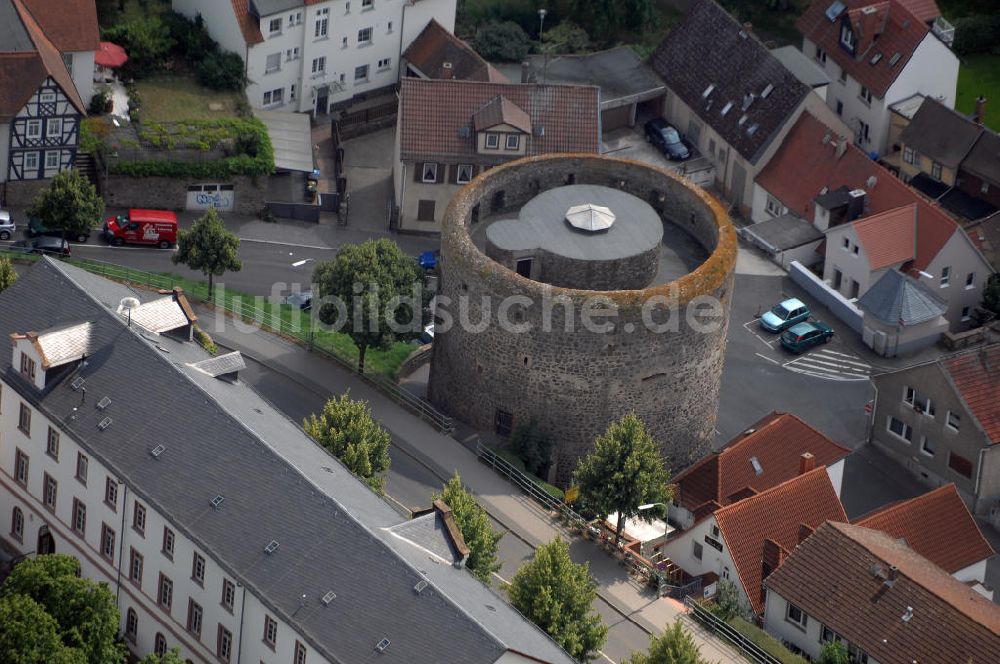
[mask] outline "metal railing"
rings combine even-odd
[[[690,596],[686,596],[683,601],[691,617],[725,640],[737,649],[739,653],[755,664],[784,664],[782,661],[764,650],[745,635],[726,622],[722,620],[700,605]]]
[[[439,411],[429,402],[401,387],[381,374],[358,373],[353,358],[346,358],[315,344],[315,334],[311,319],[309,327],[295,324],[259,307],[240,296],[226,298],[225,293],[210,299],[196,292],[184,291],[190,299],[209,304],[228,313],[253,322],[264,328],[301,343],[310,351],[335,362],[387,396],[423,419],[443,433],[452,433],[455,428],[453,420]],[[191,282],[169,275],[157,274],[92,259],[70,258],[67,262],[95,274],[114,280],[162,290],[169,290],[177,286],[185,286]],[[18,259],[37,260],[37,255],[13,254]]]
[[[483,445],[481,441],[477,441],[476,450],[477,457],[524,491],[548,509],[556,511],[571,522],[577,523],[582,527],[586,527],[586,520],[567,505],[549,494],[533,479],[492,450]]]

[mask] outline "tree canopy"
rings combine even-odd
[[[511,62],[520,62],[526,57],[531,49],[531,42],[527,34],[521,26],[512,21],[497,22],[491,21],[479,27],[476,32],[473,44],[476,51],[488,60]]]
[[[29,217],[39,219],[48,230],[63,230],[68,238],[76,239],[89,235],[91,229],[98,225],[104,212],[104,203],[91,182],[80,175],[79,171],[74,168],[60,172],[53,177],[50,184],[38,193],[28,210]]]
[[[622,664],[707,664],[706,660],[700,655],[700,648],[692,636],[684,627],[681,619],[677,618],[661,635],[651,635],[649,649],[645,652],[636,652]]]
[[[590,574],[588,563],[576,564],[570,559],[568,543],[557,538],[535,550],[533,559],[521,567],[514,576],[508,588],[508,596],[513,606],[552,637],[566,652],[579,661],[591,660],[607,639],[607,628],[599,616],[591,610],[596,594],[596,585]]]
[[[18,276],[10,260],[7,256],[2,256],[0,259],[0,292],[12,286],[17,280]]]
[[[395,242],[386,237],[362,243],[342,246],[333,260],[318,264],[314,272],[313,280],[317,285],[321,302],[317,312],[321,321],[349,335],[359,350],[358,372],[363,374],[366,349],[387,350],[394,341],[407,341],[417,338],[422,331],[424,315],[430,295],[423,290],[424,275],[416,259],[403,253]]]
[[[236,235],[227,230],[214,208],[210,208],[196,220],[190,230],[181,230],[178,234],[177,250],[172,256],[172,261],[176,264],[184,264],[195,270],[199,270],[208,277],[210,297],[213,290],[213,276],[220,276],[228,271],[239,271],[243,267],[238,255],[240,240]]]
[[[640,419],[633,413],[629,413],[620,420],[612,423],[604,434],[596,439],[594,450],[580,461],[574,475],[574,481],[579,487],[581,508],[604,519],[617,512],[616,541],[620,540],[626,519],[634,517],[651,518],[665,512],[656,508],[645,511],[638,510],[640,505],[669,501],[669,474],[665,468],[659,448],[646,430]]]
[[[466,565],[467,569],[483,582],[489,584],[491,574],[502,568],[497,556],[498,547],[503,534],[494,530],[487,513],[463,485],[457,472],[445,485],[441,493],[432,495],[434,500],[440,499],[451,508],[455,522],[462,534],[464,540],[470,551]]]
[[[320,444],[345,464],[349,470],[380,494],[384,492],[385,479],[383,474],[390,466],[389,446],[391,436],[372,417],[368,402],[361,400],[350,400],[348,392],[337,398],[329,398],[320,414],[313,414],[303,422],[303,429]]]
[[[67,647],[60,638],[59,626],[40,604],[30,597],[20,594],[14,594],[0,598],[0,651],[6,664],[86,664],[87,661],[81,650]]]
[[[842,642],[838,641],[828,641],[823,644],[821,651],[819,660],[820,664],[850,664],[851,659],[846,648]]]
[[[179,648],[172,648],[161,656],[155,653],[151,653],[136,663],[138,664],[184,664]]]
[[[75,558],[62,554],[53,554],[25,560],[16,565],[0,590],[0,598],[14,603],[13,615],[23,618],[35,610],[15,597],[20,596],[32,599],[54,622],[60,641],[70,653],[66,661],[99,662],[110,664],[125,662],[125,648],[116,640],[120,618],[115,598],[107,585],[77,576],[79,564]],[[80,652],[82,660],[72,659],[72,652]],[[35,638],[45,638],[43,633]]]

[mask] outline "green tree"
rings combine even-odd
[[[843,643],[839,641],[827,641],[822,646],[819,660],[820,664],[849,664],[851,660],[847,651]]]
[[[727,622],[734,617],[741,616],[745,613],[740,592],[735,583],[727,579],[720,579],[717,583],[717,591],[712,606],[712,612],[720,619]]]
[[[706,660],[700,655],[700,648],[694,640],[692,636],[684,627],[679,617],[660,635],[651,635],[649,650],[643,653],[637,652],[622,664],[707,664]]]
[[[499,22],[491,21],[477,28],[473,44],[474,49],[484,58],[488,60],[511,62],[522,62],[531,49],[531,40],[521,26],[512,21]]]
[[[415,258],[407,255],[391,239],[383,238],[355,245],[346,245],[340,248],[334,260],[321,263],[315,268],[313,280],[317,285],[322,302],[317,312],[322,323],[340,328],[346,323],[345,333],[352,339],[359,351],[358,372],[363,373],[367,348],[386,350],[394,341],[407,341],[417,338],[421,332],[424,313],[430,294],[423,292],[423,274]]]
[[[2,256],[0,259],[0,292],[12,286],[17,280],[18,276],[10,260],[7,256]]]
[[[539,428],[536,421],[519,424],[512,433],[510,446],[512,451],[523,461],[528,472],[539,476],[549,465],[554,442],[551,435]]]
[[[198,62],[196,72],[199,83],[214,90],[231,91],[241,90],[245,87],[246,79],[243,59],[237,53],[228,52],[211,52]]]
[[[82,652],[64,645],[59,635],[59,626],[43,607],[30,597],[20,594],[14,594],[0,598],[0,651],[6,664],[86,664],[86,660]]]
[[[222,275],[227,271],[239,271],[242,267],[238,254],[240,240],[236,235],[227,230],[214,208],[209,208],[201,217],[196,220],[190,230],[181,230],[178,235],[177,250],[172,256],[172,261],[176,264],[184,264],[195,270],[199,270],[208,277],[208,288],[210,298],[213,291],[213,277]]]
[[[68,169],[54,176],[49,186],[41,190],[28,209],[28,216],[41,220],[48,230],[62,230],[67,237],[83,241],[100,221],[104,211],[104,203],[91,182],[81,176],[77,169]]]
[[[596,596],[596,585],[589,572],[588,563],[576,564],[570,559],[568,543],[557,538],[535,550],[533,559],[521,567],[514,576],[508,588],[508,596],[513,606],[552,637],[566,652],[579,661],[586,661],[595,657],[607,638],[607,628],[597,614],[592,611],[592,604]]]
[[[434,500],[440,499],[450,507],[457,525],[470,552],[466,565],[467,569],[483,582],[489,584],[491,574],[498,571],[502,567],[497,555],[500,540],[504,534],[493,530],[488,514],[463,485],[457,472],[444,486],[441,493],[432,495]]]
[[[314,413],[302,423],[304,430],[320,444],[344,463],[346,467],[378,493],[383,494],[385,479],[383,474],[390,466],[389,448],[391,435],[372,418],[368,402],[361,400],[350,400],[348,392],[337,398],[330,398],[318,416]]]
[[[570,54],[586,52],[590,47],[590,38],[584,29],[570,21],[564,21],[543,33],[543,51],[552,54]]]
[[[27,596],[39,604],[56,623],[59,636],[63,645],[82,654],[82,661],[112,664],[125,662],[126,650],[116,639],[120,618],[115,598],[106,583],[99,583],[77,576],[80,563],[74,558],[63,553],[27,559],[16,565],[0,590],[0,597],[5,599],[17,595]]]
[[[184,664],[179,648],[172,648],[163,655],[161,656],[155,653],[151,653],[136,663],[138,664]]]
[[[574,475],[574,481],[579,486],[581,507],[603,519],[617,512],[616,545],[620,540],[627,518],[638,517],[652,518],[659,510],[640,511],[638,506],[659,502],[666,503],[669,499],[669,474],[664,466],[660,450],[634,412],[611,424],[605,434],[596,439],[593,452],[581,459]]]
[[[168,26],[157,16],[146,16],[108,27],[102,31],[102,39],[122,45],[128,53],[129,60],[125,68],[130,72],[137,75],[148,74],[162,67],[168,55],[175,45]]]

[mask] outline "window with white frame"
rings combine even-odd
[[[354,77],[354,81],[358,83],[367,81],[369,76],[369,65],[368,64],[355,67]]]
[[[298,60],[300,57],[300,51],[299,47],[294,47],[286,50],[286,59],[289,61]]]
[[[965,286],[966,289],[975,289],[975,272],[971,272],[967,274]]]
[[[473,165],[469,164],[460,164],[457,166],[456,177],[456,182],[459,184],[465,184],[471,181],[474,172]]]
[[[47,473],[45,473],[43,483],[43,500],[45,507],[55,511],[57,498],[57,481]]]
[[[221,605],[229,612],[232,613],[235,600],[235,586],[233,582],[228,579],[224,579],[222,589]]]
[[[931,177],[939,182],[941,180],[942,172],[942,165],[936,161],[932,163],[931,173]]]
[[[485,147],[489,149],[499,149],[499,134],[495,133],[487,133],[485,137]]]
[[[841,28],[840,41],[841,45],[853,52],[856,42],[854,33],[849,24],[843,23]]]
[[[903,158],[904,162],[912,165],[915,161],[915,154],[913,149],[909,146],[905,146],[903,152]]]
[[[205,559],[196,552],[193,554],[192,575],[192,580],[193,580],[200,585],[203,585],[205,576]]]
[[[72,524],[74,531],[83,536],[85,535],[86,527],[86,505],[74,497],[74,502],[72,516]]]
[[[921,439],[920,449],[921,453],[932,458],[935,454],[936,450],[936,446],[934,442],[926,436],[922,436]]]
[[[118,484],[112,477],[106,477],[105,502],[113,511],[117,511],[117,493]]]
[[[303,12],[299,11],[288,15],[288,23],[289,27],[298,25],[302,23],[302,13]]]
[[[12,511],[12,517],[11,536],[19,542],[23,542],[24,520],[23,512],[19,507],[15,506]]]
[[[269,21],[269,36],[279,35],[282,30],[282,18],[274,18]]]
[[[24,168],[27,170],[34,170],[38,169],[39,163],[39,152],[27,152],[24,156]]]
[[[382,71],[388,70],[391,66],[391,58],[384,58],[379,60],[377,64],[377,70]]]
[[[232,651],[232,642],[233,640],[232,633],[221,624],[218,625],[217,646],[216,654],[218,658],[226,662],[230,662]]]
[[[324,56],[312,59],[311,68],[311,73],[315,76],[321,75],[325,73],[325,69],[326,57]]]
[[[137,585],[141,586],[143,573],[144,561],[143,556],[134,547],[130,547],[129,579]]]
[[[161,573],[159,578],[158,597],[158,604],[169,612],[172,608],[173,586],[172,580],[165,576]]]
[[[267,615],[266,614],[265,619],[263,638],[264,643],[273,649],[276,644],[277,627],[277,623],[274,619]]]
[[[860,91],[860,97],[865,104],[870,105],[872,100],[872,95],[870,90],[865,86],[861,86]]]
[[[46,137],[57,137],[61,136],[63,126],[61,118],[51,118],[46,121]]]
[[[137,629],[138,619],[136,611],[130,607],[127,612],[125,631],[125,638],[134,643],[137,638]]]
[[[946,416],[946,420],[945,424],[947,429],[953,432],[958,432],[960,428],[960,423],[961,419],[959,415],[949,410]]]
[[[429,183],[433,183],[437,182],[438,163],[432,162],[425,162],[422,166],[422,174],[421,176],[422,182]]]
[[[914,388],[908,386],[904,386],[903,402],[911,406],[913,406],[915,402],[915,395],[916,393]]]
[[[168,559],[173,560],[175,541],[175,533],[169,527],[165,526],[163,530],[163,538],[161,550],[162,552]]]
[[[328,37],[328,29],[329,21],[328,16],[329,12],[329,8],[319,9],[316,15],[314,29],[314,38],[319,39]]]
[[[784,207],[779,200],[769,194],[767,196],[765,208],[767,213],[775,217],[782,215],[785,211]]]
[[[39,99],[41,103],[52,103],[56,101],[56,93],[52,91],[44,91],[40,94]]]
[[[133,511],[133,522],[132,526],[135,531],[143,537],[145,536],[146,518],[146,508],[137,501],[135,501]]]
[[[28,120],[26,127],[26,138],[39,138],[41,135],[41,120],[34,119],[36,120]]]
[[[307,651],[304,645],[300,642],[296,641],[294,653],[294,657],[293,664],[306,664]]]
[[[786,608],[786,620],[796,626],[803,629],[806,628],[808,619],[806,614],[799,608],[789,602]]]
[[[102,524],[101,543],[101,554],[107,559],[113,561],[114,559],[116,532],[106,524]]]
[[[265,74],[268,74],[280,71],[281,67],[281,53],[274,53],[267,56],[266,59]]]
[[[889,416],[887,422],[887,430],[895,436],[908,443],[912,442],[912,429],[909,424],[906,423],[893,416]]]
[[[48,430],[48,435],[47,440],[46,453],[58,462],[59,453],[60,437],[59,432],[49,425]]]
[[[277,88],[277,89],[266,91],[263,96],[263,103],[265,106],[270,105],[277,105],[283,103],[284,88]]]
[[[89,461],[88,457],[78,452],[76,471],[76,477],[82,484],[86,485],[88,476]]]
[[[31,408],[22,402],[20,405],[18,428],[26,435],[30,437],[31,415]]]
[[[154,654],[161,657],[165,655],[168,648],[166,639],[162,633],[157,632],[154,639]]]
[[[825,65],[827,58],[827,54],[825,50],[818,45],[815,48],[815,52],[814,56],[816,60],[817,60]]]
[[[47,170],[52,169],[58,169],[60,162],[60,151],[46,151],[45,154],[45,167]]]
[[[359,46],[362,46],[370,44],[372,40],[372,27],[366,27],[358,31],[357,40]]]
[[[506,139],[505,146],[507,150],[515,150],[519,149],[520,140],[520,136],[516,134],[507,134]]]
[[[202,623],[203,611],[201,606],[192,599],[189,599],[187,622],[186,627],[188,631],[198,636],[200,636],[202,629]]]
[[[948,286],[950,281],[950,266],[943,266],[941,272],[939,283],[939,287],[943,288]]]

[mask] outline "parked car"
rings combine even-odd
[[[20,240],[11,244],[9,248],[12,251],[26,253],[44,253],[65,256],[69,256],[71,252],[68,241],[53,237],[44,236],[29,240]]]
[[[141,209],[130,209],[127,215],[112,216],[105,221],[103,233],[106,240],[114,246],[121,246],[126,243],[135,244],[157,245],[164,250],[176,244],[178,227],[177,218],[174,212],[157,210]]]
[[[655,118],[645,123],[645,134],[647,141],[659,148],[668,159],[675,160],[685,160],[691,156],[690,150],[676,129],[661,118]]]
[[[313,295],[312,290],[304,290],[306,291],[293,292],[283,298],[282,303],[294,306],[304,311],[311,309],[311,302]]]
[[[64,231],[60,229],[48,229],[42,220],[33,217],[29,219],[27,227],[27,233],[30,238],[42,236],[58,238],[62,239],[64,235]],[[87,242],[90,236],[90,231],[80,233],[75,236],[67,236],[67,240],[72,240],[80,243]]]
[[[780,338],[782,346],[795,353],[800,353],[816,345],[827,343],[834,334],[834,330],[821,321],[797,323],[785,331]]]
[[[772,332],[780,332],[798,323],[806,321],[810,315],[808,307],[798,299],[792,298],[782,302],[761,316],[760,321],[761,327]]]
[[[14,234],[16,228],[9,211],[0,209],[0,240],[9,240]]]
[[[422,334],[418,338],[419,344],[429,344],[433,342],[434,338],[434,322],[424,326]]]

